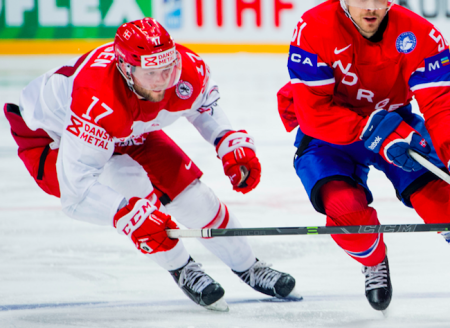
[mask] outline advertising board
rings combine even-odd
[[[177,42],[189,45],[199,52],[234,52],[239,51],[262,52],[286,52],[295,25],[304,12],[324,1],[321,0],[0,0],[0,54],[31,53],[82,53],[97,45],[112,40],[116,30],[122,23],[148,16],[154,17],[166,27]],[[404,6],[428,19],[438,27],[446,38],[450,39],[450,0],[397,0],[397,4]]]

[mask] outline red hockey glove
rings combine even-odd
[[[422,170],[422,166],[411,157],[408,152],[411,149],[426,157],[432,150],[423,137],[416,131],[412,127],[405,123],[399,114],[393,112],[389,113],[383,110],[372,113],[362,133],[361,139],[365,141],[365,147],[370,150],[381,155],[386,161],[399,167],[408,172]]]
[[[255,154],[255,148],[253,138],[246,133],[243,129],[239,131],[231,131],[225,134],[221,139],[216,148],[217,153],[223,164],[225,173],[229,178],[235,191],[245,194],[254,189],[260,181],[261,171],[261,167],[258,159]]]
[[[136,247],[144,254],[152,254],[167,251],[175,247],[179,239],[171,239],[167,236],[166,229],[178,229],[176,223],[172,221],[170,216],[161,212],[146,199],[142,199],[134,197],[129,200],[128,205],[118,211],[114,217],[114,225],[120,234],[123,234],[131,238]]]

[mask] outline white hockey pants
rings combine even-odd
[[[174,220],[187,228],[196,229],[207,228],[237,228],[242,227],[234,214],[229,211],[225,205],[221,203],[213,191],[199,180],[196,180],[190,185],[170,203],[161,210],[170,214]],[[122,194],[128,199],[132,197],[145,197],[150,194],[153,189],[143,168],[127,155],[113,157],[106,166],[99,180]],[[246,237],[226,237],[222,238],[198,239],[204,246],[232,269],[236,271],[246,271],[255,261],[255,256],[248,242]],[[184,246],[182,239],[171,251],[157,253],[147,256],[156,262],[167,271],[177,269],[186,264],[189,258],[189,253]]]

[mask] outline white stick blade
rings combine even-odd
[[[201,238],[202,236],[202,230],[200,229],[191,229],[187,230],[185,229],[167,229],[166,231],[169,238],[173,239],[182,238]]]

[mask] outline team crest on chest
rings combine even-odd
[[[178,97],[184,100],[188,99],[192,96],[193,92],[193,87],[189,82],[185,81],[180,81],[176,86],[176,93]]]
[[[396,43],[396,47],[398,51],[398,52],[406,54],[411,53],[416,47],[417,43],[417,39],[415,35],[411,32],[404,32],[397,38]]]

